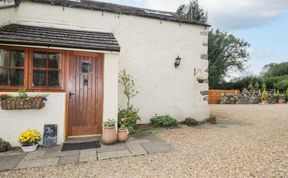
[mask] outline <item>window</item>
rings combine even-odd
[[[24,89],[38,90],[36,91],[47,90],[49,91],[54,90],[63,90],[62,82],[63,82],[62,76],[62,72],[64,63],[61,59],[63,53],[55,50],[29,49],[30,48],[13,47],[7,47],[0,47],[0,89],[11,89],[13,90]]]
[[[32,78],[32,86],[35,87],[59,87],[60,85],[60,77],[61,69],[60,58],[61,54],[59,53],[36,52],[35,52],[33,52],[33,60],[32,69],[33,73]]]
[[[4,49],[0,49],[0,86],[23,86],[24,84],[24,50],[16,50]]]
[[[86,61],[82,61],[81,64],[81,70],[83,74],[86,74],[92,72],[91,69],[91,63]]]

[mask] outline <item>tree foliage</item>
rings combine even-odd
[[[188,11],[187,13],[183,13],[183,10],[187,5],[184,4],[182,5],[178,8],[176,13],[179,15],[191,20],[196,21],[202,23],[207,23],[208,17],[207,13],[205,13],[203,9],[199,6],[198,0],[191,0],[189,3],[188,7]]]
[[[250,55],[247,50],[250,46],[250,44],[242,39],[240,39],[231,34],[218,30],[220,29],[214,30],[213,29],[209,31],[208,38],[208,48],[209,70],[209,85],[212,89],[216,88],[219,84],[224,82],[224,78],[229,70],[239,71],[243,71],[245,68],[245,63]]]
[[[262,76],[265,78],[266,77],[274,77],[279,76],[288,75],[288,62],[283,62],[278,64],[276,63],[272,63],[265,65],[262,72]]]
[[[125,71],[127,70],[122,70],[119,75],[119,82],[124,88],[124,95],[126,96],[127,100],[127,109],[131,107],[130,104],[130,102],[131,98],[135,97],[138,93],[139,92],[135,90],[135,82],[132,75],[129,74]]]

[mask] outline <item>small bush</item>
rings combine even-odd
[[[3,152],[11,150],[12,148],[9,142],[6,141],[1,138],[0,139],[0,152]]]
[[[268,95],[266,90],[263,90],[261,97],[261,100],[268,100]]]
[[[140,118],[138,114],[138,110],[131,106],[127,109],[119,109],[118,114],[118,124],[119,128],[127,128],[129,131],[129,133],[135,133],[135,127],[138,120],[140,120]]]
[[[103,122],[103,126],[106,127],[114,127],[116,125],[116,121],[113,119],[108,119],[107,121]]]
[[[155,127],[174,127],[178,125],[177,120],[173,118],[168,115],[162,116],[157,116],[157,115],[150,120],[152,126]]]
[[[192,118],[186,118],[184,122],[182,123],[188,126],[197,126],[198,125],[198,121]]]

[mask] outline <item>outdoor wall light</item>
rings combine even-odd
[[[175,60],[175,64],[174,62],[175,68],[178,68],[181,62],[181,58],[179,56],[178,54],[178,56]]]
[[[197,81],[200,83],[204,83],[205,79],[205,77],[201,69],[198,69],[194,68],[194,76],[196,76]]]

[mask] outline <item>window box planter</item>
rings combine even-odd
[[[12,97],[6,98],[1,100],[1,108],[4,110],[15,110],[32,109],[40,109],[44,108],[47,98],[43,96],[34,96],[32,97],[24,97],[26,98],[20,97]]]

